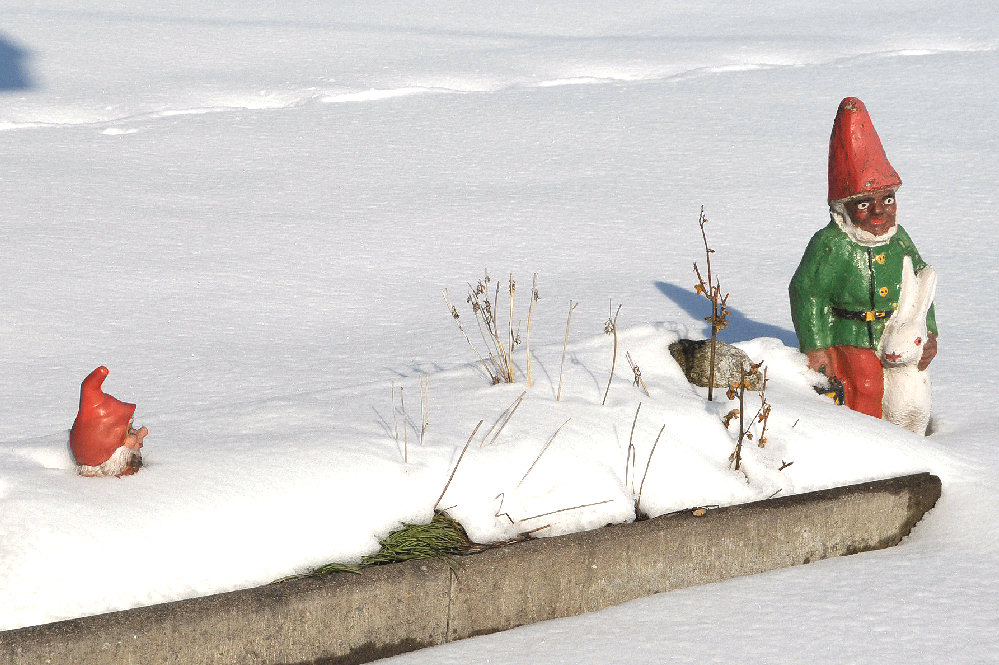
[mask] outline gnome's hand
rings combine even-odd
[[[932,332],[928,334],[926,343],[924,344],[921,358],[918,364],[918,369],[921,371],[926,370],[928,366],[937,353],[937,335]]]

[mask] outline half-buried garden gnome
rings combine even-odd
[[[924,433],[929,416],[929,381],[926,369],[937,352],[937,328],[932,302],[936,281],[935,273],[921,258],[909,235],[896,221],[896,191],[902,181],[889,162],[862,100],[851,97],[841,101],[829,140],[828,195],[831,222],[812,236],[789,287],[792,318],[801,350],[808,356],[808,367],[842,383],[844,403],[852,409]]]
[[[134,474],[142,465],[141,451],[143,438],[149,433],[147,428],[134,429],[131,422],[137,405],[123,402],[103,392],[102,385],[109,372],[106,367],[100,366],[84,379],[81,385],[79,410],[70,433],[70,445],[77,464],[77,472],[83,476],[113,476],[118,477]]]

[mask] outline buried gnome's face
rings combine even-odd
[[[145,426],[137,430],[133,428],[131,421],[124,442],[113,452],[110,458],[101,464],[95,466],[79,465],[78,470],[81,475],[90,477],[101,476],[113,476],[117,477],[131,475],[140,469],[142,465],[141,451],[143,438],[148,435],[148,430]]]

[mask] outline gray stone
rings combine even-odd
[[[572,616],[660,592],[896,545],[941,496],[940,478],[925,473],[711,510],[689,510],[635,523],[614,525],[591,531],[512,544],[455,559],[457,571],[440,561],[417,561],[367,568],[360,574],[344,573],[323,578],[303,579],[235,592],[0,632],[0,665],[140,663],[216,663],[220,665],[318,663],[331,664],[362,663],[406,651],[558,617]]]
[[[708,387],[710,372],[711,340],[697,340],[681,339],[669,345],[669,351],[691,383],[701,387]],[[752,361],[744,351],[716,339],[714,387],[728,389],[732,383],[740,382],[740,368],[744,368],[748,374]],[[750,390],[759,390],[760,378],[755,375],[749,377]]]

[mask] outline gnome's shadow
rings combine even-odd
[[[743,341],[760,337],[769,337],[776,338],[786,345],[797,348],[798,344],[797,336],[792,330],[754,320],[747,317],[739,310],[729,306],[729,326],[720,336],[728,339],[724,341]],[[693,317],[700,320],[710,313],[710,305],[704,297],[687,288],[683,288],[667,282],[658,281],[654,284],[659,291]],[[711,333],[710,325],[705,321],[704,336],[709,337]]]
[[[0,92],[29,89],[33,86],[26,64],[28,52],[14,44],[0,33]]]

